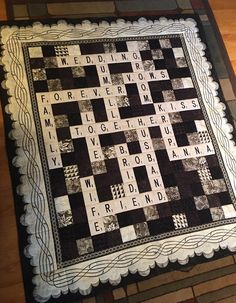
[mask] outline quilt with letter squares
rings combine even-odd
[[[50,26],[37,23],[27,27],[3,27],[1,31],[3,53],[1,63],[6,76],[3,85],[8,94],[6,113],[11,114],[12,124],[11,136],[16,142],[16,155],[13,162],[21,175],[18,190],[25,205],[25,213],[21,221],[27,228],[29,243],[25,250],[34,268],[34,297],[36,301],[43,302],[70,292],[79,292],[85,296],[101,281],[117,285],[123,276],[137,272],[144,276],[155,266],[166,267],[170,261],[186,264],[189,258],[198,255],[212,256],[215,250],[227,248],[233,252],[236,247],[236,212],[235,208],[236,176],[235,148],[231,133],[233,129],[227,120],[223,100],[219,96],[217,80],[213,79],[211,67],[195,19],[161,19],[152,21],[143,19],[134,22],[124,21],[94,23],[87,21],[74,25],[63,22]]]

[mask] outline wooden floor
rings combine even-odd
[[[226,47],[232,64],[234,69],[235,75],[236,73],[236,1],[234,0],[211,0],[209,1],[213,10],[216,20],[224,41]]]
[[[4,134],[2,117],[2,113],[0,110],[0,193],[0,273],[0,302],[5,303],[21,303],[25,302],[19,259],[18,250],[16,227],[10,181],[6,155],[5,148]],[[227,49],[235,72],[236,73],[236,0],[209,0],[212,7]],[[4,1],[0,0],[0,20],[6,20],[6,15]],[[226,302],[235,303],[229,301]]]

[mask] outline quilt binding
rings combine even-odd
[[[64,21],[60,21],[56,24],[49,26],[37,22],[31,26],[23,28],[5,26],[1,28],[1,36],[3,47],[2,63],[5,73],[5,80],[2,85],[9,95],[9,103],[6,107],[6,113],[11,114],[12,130],[9,135],[15,142],[17,147],[13,165],[18,167],[21,177],[17,192],[25,203],[25,213],[21,218],[21,223],[27,227],[29,245],[25,249],[25,255],[31,259],[31,265],[35,267],[33,282],[35,284],[34,295],[35,300],[39,302],[46,302],[52,297],[57,298],[62,294],[79,292],[83,295],[89,294],[93,286],[97,286],[100,281],[104,283],[109,282],[116,286],[121,280],[122,276],[137,272],[143,276],[148,275],[154,266],[166,267],[168,263],[177,261],[181,264],[186,264],[193,255],[203,255],[207,258],[211,258],[218,249],[227,249],[231,251],[236,251],[236,243],[235,238],[236,224],[231,220],[225,220],[226,225],[193,232],[187,235],[182,234],[172,239],[163,239],[113,253],[109,255],[97,258],[93,261],[87,261],[61,269],[57,269],[49,218],[49,211],[46,201],[46,193],[42,169],[37,162],[42,164],[39,157],[37,144],[33,144],[36,131],[34,123],[30,119],[31,109],[28,98],[29,90],[25,72],[21,65],[22,54],[20,50],[20,42],[52,40],[83,39],[130,37],[164,34],[183,34],[189,52],[206,110],[212,124],[212,130],[216,137],[222,158],[227,171],[234,194],[236,193],[236,150],[232,135],[233,128],[227,121],[225,117],[225,106],[220,100],[217,93],[218,85],[211,76],[211,65],[206,59],[204,50],[205,46],[198,36],[198,30],[196,22],[192,18],[174,20],[163,18],[153,21],[142,18],[132,22],[119,19],[110,23],[102,21],[98,24],[86,20],[77,25],[68,24]]]

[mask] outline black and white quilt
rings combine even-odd
[[[168,262],[178,260],[182,265],[195,255],[212,256],[220,247],[235,251],[236,212],[235,208],[236,176],[235,147],[231,137],[232,126],[228,124],[224,111],[225,107],[218,95],[218,85],[211,76],[211,65],[205,58],[205,46],[201,41],[196,23],[193,19],[174,20],[162,18],[154,21],[143,19],[133,22],[118,20],[112,23],[102,22],[98,24],[87,21],[77,25],[72,25],[61,22],[52,26],[36,24],[30,27],[3,27],[1,31],[3,48],[2,64],[6,73],[6,79],[3,84],[9,95],[6,111],[11,114],[12,124],[11,136],[16,142],[17,148],[14,162],[22,175],[19,191],[25,203],[25,214],[21,220],[30,235],[26,253],[34,267],[34,296],[37,301],[43,302],[71,291],[86,294],[101,281],[116,285],[129,272],[147,275],[154,266],[168,266]]]

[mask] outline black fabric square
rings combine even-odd
[[[120,117],[121,119],[132,118],[134,114],[131,107],[120,107],[119,110]]]
[[[121,234],[120,233],[120,229],[116,230],[98,235],[93,236],[92,238],[94,250],[97,251],[106,249],[110,247],[111,243],[115,246],[118,245],[122,244]]]
[[[134,94],[130,95],[128,93],[129,98],[128,96],[129,99],[130,107],[133,107],[141,105],[141,103],[140,96],[138,94]]]
[[[133,84],[125,84],[126,89],[127,93],[128,96],[135,95],[139,95],[138,88],[137,89],[137,84],[135,83],[131,83]]]
[[[192,213],[194,212],[185,212],[186,218],[187,218],[188,226],[190,227],[197,226],[201,224],[198,214],[198,212]]]
[[[206,158],[209,168],[217,166],[216,167],[220,166],[219,165],[219,163],[216,155],[210,155],[206,157]]]
[[[152,99],[154,103],[164,102],[164,100],[163,95],[161,91],[151,91],[151,93]]]
[[[155,108],[153,104],[147,104],[145,105],[141,105],[132,107],[133,116],[135,117],[142,116],[151,115],[155,115],[156,113]]]
[[[59,229],[59,235],[61,243],[61,248],[62,260],[65,261],[69,260],[74,259],[77,257],[78,257],[78,252],[76,242],[75,234],[73,225],[69,225],[67,226]]]
[[[73,139],[73,141],[74,147],[76,152],[80,151],[84,151],[86,152],[88,151],[87,142],[86,144],[86,139],[84,138],[76,138],[78,139]]]
[[[162,52],[165,59],[175,59],[172,48],[165,48],[167,49],[162,49]]]
[[[113,243],[113,245],[118,245],[122,244],[122,240],[121,236],[120,231],[119,229],[109,232],[107,232],[106,235],[108,243]]]
[[[186,122],[182,123],[184,124],[184,126],[186,133],[190,133],[197,132],[196,126],[194,121],[188,121],[190,122]]]
[[[109,171],[109,173],[105,173],[96,175],[94,175],[95,185],[96,183],[96,188],[100,188],[112,185],[114,183],[121,183],[122,181],[122,179],[119,172],[116,172],[114,169],[113,171]],[[108,161],[110,160],[106,160],[104,161]]]
[[[129,142],[127,143],[129,152],[130,155],[135,154],[141,153],[142,152],[141,149],[140,145],[138,141],[133,141],[135,142]]]
[[[133,72],[131,63],[129,62],[125,62],[127,63],[114,63],[108,64],[108,67],[111,74],[122,73],[128,73]]]
[[[64,172],[62,168],[57,168],[59,169],[55,169],[49,170],[50,181],[52,193],[53,197],[57,197],[67,195],[67,191],[65,183]]]
[[[188,99],[197,98],[197,94],[195,89],[194,88],[190,88],[188,89],[181,89],[175,90],[175,94],[176,100],[181,100]]]
[[[98,251],[106,249],[109,247],[109,243],[107,241],[107,234],[109,233],[101,233],[103,234],[94,235],[92,238],[93,246],[95,251]]]
[[[134,167],[133,169],[135,176],[139,191],[139,193],[151,191],[151,188],[147,173],[146,167],[145,166],[141,166],[139,167]]]
[[[161,92],[162,88],[161,85],[161,81],[149,81],[148,83],[150,91],[153,92],[157,92],[155,91]]]
[[[71,137],[71,135],[69,127],[64,127],[62,128],[57,128],[56,130],[58,142],[59,141],[67,139],[70,139]]]
[[[62,103],[58,103],[50,105],[52,106],[53,115],[65,115],[76,114],[78,113],[79,115],[79,111],[78,102],[64,102]]]
[[[88,220],[84,202],[84,200],[82,192],[79,192],[68,196],[72,212],[73,219],[73,223],[76,224],[87,223],[88,225]]]
[[[181,200],[176,200],[178,201],[172,201],[168,203],[170,203],[171,213],[174,215],[185,212],[184,206]]]
[[[220,207],[221,206],[221,202],[220,197],[218,194],[213,194],[211,195],[207,195],[207,197],[208,203],[210,208],[216,207]]]
[[[160,49],[160,47],[161,49],[160,44],[158,39],[150,39],[148,40],[150,49]]]
[[[160,218],[166,218],[171,216],[172,215],[171,212],[170,203],[168,202],[166,203],[161,203],[157,205],[157,207],[158,213]]]
[[[180,38],[170,38],[170,40],[172,48],[175,48],[182,47],[182,43]]]
[[[109,179],[111,177],[110,174],[112,174],[112,179],[108,180],[108,184],[118,184],[123,182],[121,176],[120,170],[119,168],[119,164],[117,158],[115,158],[111,159],[105,160],[107,170]]]
[[[205,195],[204,191],[200,182],[199,183],[191,184],[190,185],[192,192],[193,196],[198,196]]]
[[[181,199],[184,199],[192,197],[193,195],[192,189],[190,184],[181,184],[181,180],[179,181],[178,179],[179,185],[178,183],[178,188]]]
[[[186,134],[178,134],[180,135],[175,135],[176,140],[178,147],[187,146],[189,145],[188,139]]]
[[[56,55],[55,51],[54,46],[50,45],[45,45],[47,46],[42,46],[42,49],[43,57],[55,57]]]
[[[84,66],[84,69],[86,77],[94,77],[98,78],[98,75],[96,65],[92,65],[88,66]]]
[[[74,88],[87,88],[88,86],[87,81],[85,77],[76,77],[78,78],[73,78],[73,82]]]
[[[158,81],[160,82],[161,90],[172,90],[172,84],[170,80],[164,80],[162,81]]]
[[[76,154],[75,152],[70,152],[72,153],[62,153],[61,156],[63,167],[73,165],[76,163],[77,163],[77,159]]]
[[[186,133],[185,124],[183,123],[176,123],[172,125],[172,126],[175,136],[177,135],[184,134]]]
[[[174,59],[166,59],[164,60],[166,68],[170,69],[168,71],[176,67],[176,60]],[[171,79],[173,78],[171,77],[170,77]]]
[[[171,68],[167,70],[169,71],[168,72],[170,79],[183,78],[187,77],[191,77],[191,73],[189,68],[188,67],[184,67],[180,68],[176,67],[176,61],[174,60],[175,61],[172,67],[171,66],[167,66]]]
[[[168,174],[170,175],[163,175],[162,178],[163,182],[165,187],[172,187],[177,185],[176,179],[174,175],[172,174]]]
[[[158,162],[159,168],[161,173],[164,174],[169,175],[167,174],[171,173],[171,167],[169,157],[166,150],[164,148],[163,150],[159,150],[155,151],[156,158]]]
[[[95,122],[104,122],[108,121],[108,118],[105,110],[98,110],[94,112]]]
[[[73,113],[68,115],[68,119],[70,127],[71,126],[82,125],[82,123],[81,116],[79,112],[75,113]]]
[[[155,66],[155,70],[165,69],[167,68],[166,64],[166,60],[162,59],[158,59],[160,60],[153,60]]]
[[[97,187],[97,191],[99,202],[102,202],[106,201],[111,200],[113,199],[111,191],[110,186],[105,186],[101,187]]]
[[[91,235],[89,227],[88,222],[80,222],[78,223],[74,223],[74,231],[76,240],[84,238],[90,237]],[[76,213],[75,214],[75,210],[72,210],[72,213],[75,218],[78,214],[77,212],[82,210],[80,208],[80,210],[78,209]],[[81,212],[81,215],[85,213],[83,212],[85,211]],[[86,214],[86,211],[85,212]]]
[[[183,199],[181,201],[184,211],[185,212],[189,213],[193,213],[196,212],[196,205],[193,198],[191,197]]]
[[[60,78],[60,72],[62,68],[47,68],[46,71],[47,80],[53,79],[57,79]]]
[[[45,66],[44,59],[42,58],[30,58],[30,65],[32,69],[45,68]]]
[[[72,76],[72,74],[70,69],[65,69],[63,73],[61,75],[60,73],[61,79],[61,86],[63,90],[68,90],[77,88],[75,86],[75,80]]]
[[[96,76],[87,76],[86,79],[87,87],[100,87],[100,82],[98,77]]]
[[[115,42],[116,50],[118,52],[127,52],[128,50],[127,46],[126,41],[117,41],[119,42]]]
[[[184,111],[180,112],[180,113],[182,120],[187,122],[188,121],[199,120],[203,120],[204,118],[203,114],[201,110],[195,110],[190,112],[192,113],[190,114],[189,115],[189,111]],[[175,93],[177,92],[176,90]]]
[[[143,209],[139,208],[141,209],[137,209],[126,212],[121,213],[117,214],[117,216],[120,228],[121,227],[123,227],[131,225],[138,223],[141,223],[146,221],[145,215],[144,214]]]
[[[139,194],[140,193],[148,192],[152,190],[150,184],[150,183],[148,179],[143,179],[139,181],[137,185],[138,185]]]
[[[149,127],[149,133],[151,138],[162,138],[161,131],[160,132],[160,127],[158,126],[152,126],[154,127]]]
[[[40,92],[46,92],[50,91],[48,89],[48,85],[46,80],[42,80],[38,81],[34,81],[33,84],[35,93]]]
[[[164,217],[166,218],[161,218],[157,220],[148,221],[147,223],[148,225],[150,235],[159,235],[164,233],[167,232],[174,230],[174,224],[172,218],[173,217]]]
[[[182,172],[184,171],[183,164],[181,160],[178,160],[174,161],[170,161],[170,164],[173,172]]]
[[[100,141],[101,147],[110,146],[114,145],[113,141],[112,134],[101,134],[103,135],[99,135],[99,139]]]
[[[232,203],[232,201],[229,193],[227,192],[220,192],[219,194],[218,192],[219,199],[221,203],[221,205],[227,205]]]
[[[76,138],[78,139],[73,139],[73,143],[75,151],[75,164],[78,164],[80,177],[92,176],[92,171],[90,159],[89,155],[88,150],[87,144],[85,138]]]
[[[94,117],[95,117],[95,121],[98,122],[108,121],[108,117],[107,116],[105,104],[103,99],[101,98],[99,99],[93,100],[91,101],[93,109]]]
[[[200,181],[199,176],[197,172],[198,171],[189,171],[187,172],[181,173],[180,171],[179,173],[177,172],[175,173],[176,179],[178,184],[194,184]]]
[[[61,89],[63,90],[67,90],[74,89],[76,88],[74,84],[74,79],[72,78],[66,77],[62,77],[60,80]]]
[[[209,167],[211,174],[213,179],[219,179],[223,178],[223,174],[221,168],[219,166],[215,166],[213,167]]]
[[[126,138],[123,131],[121,132],[112,133],[112,140],[113,140],[112,142],[116,145],[126,143]]]
[[[104,53],[104,50],[103,43],[99,42],[99,43],[94,42],[96,43],[84,43],[80,44],[80,50],[82,55],[87,55],[93,54]],[[91,60],[89,56],[88,56],[87,61],[88,59],[88,63],[90,63],[89,59],[90,60]]]
[[[206,224],[212,222],[212,219],[211,214],[209,209],[205,209],[198,211],[198,216],[201,223],[202,224]]]
[[[140,53],[142,61],[148,60],[152,60],[152,54],[150,50],[143,50],[145,51],[140,51]]]

